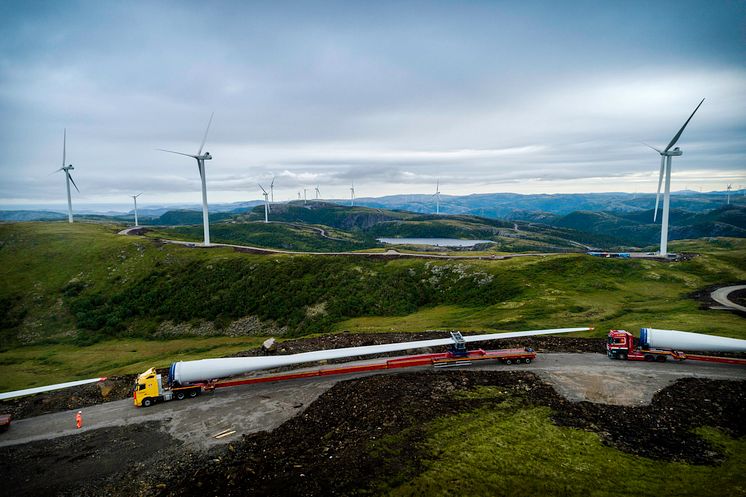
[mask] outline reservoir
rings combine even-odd
[[[487,243],[492,243],[492,240],[474,240],[464,239],[442,238],[392,238],[385,237],[376,239],[380,242],[387,244],[423,245],[447,247],[472,247],[478,244]]]

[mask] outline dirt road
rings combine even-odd
[[[169,402],[148,408],[135,408],[130,399],[100,404],[83,409],[84,427],[78,431],[74,425],[74,411],[67,411],[15,421],[9,431],[0,436],[0,447],[62,437],[100,428],[138,425],[144,423],[159,425],[163,432],[197,449],[233,441],[241,435],[260,431],[271,430],[293,417],[339,381],[381,373],[370,372],[362,374],[336,377],[314,378],[267,384],[247,385],[219,390],[190,400]],[[548,353],[539,355],[533,364],[508,366],[496,364],[469,367],[470,370],[518,370],[534,372],[554,386],[558,393],[572,401],[584,400],[615,405],[640,405],[649,403],[655,393],[680,378],[689,377],[734,380],[746,380],[746,368],[730,365],[688,361],[681,363],[656,363],[613,361],[601,354]],[[235,430],[234,434],[218,439],[212,437],[223,430]],[[407,372],[431,368],[408,368]]]
[[[746,307],[729,300],[728,295],[736,291],[746,289],[746,285],[737,285],[733,286],[723,287],[712,292],[711,296],[713,300],[726,307],[743,312],[746,312]]]

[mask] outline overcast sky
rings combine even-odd
[[[74,203],[125,203],[127,195],[144,192],[140,203],[200,202],[199,177],[195,160],[154,150],[159,147],[195,154],[211,112],[216,112],[206,148],[215,158],[207,164],[208,198],[212,203],[260,199],[257,182],[267,183],[276,175],[276,200],[294,198],[299,190],[319,186],[324,197],[346,197],[353,178],[358,196],[432,192],[439,177],[443,194],[506,192],[532,193],[608,191],[655,192],[660,157],[639,142],[665,147],[702,97],[707,99],[681,138],[682,157],[673,159],[673,189],[723,190],[727,183],[746,185],[746,1],[596,2],[266,2],[43,2],[6,0],[0,4],[4,32],[0,38],[0,169],[0,205],[61,204],[65,199],[63,174],[49,174],[61,165],[63,127],[67,129],[67,158],[82,194],[74,193]]]

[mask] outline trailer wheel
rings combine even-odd
[[[651,354],[646,354],[644,358],[645,360],[646,361],[651,362],[655,361],[655,357]]]
[[[178,391],[175,396],[177,400],[182,400],[185,398],[185,394],[184,391]]]
[[[524,361],[526,364],[530,364],[531,362],[531,358],[525,358]]]
[[[505,362],[506,365],[510,365],[512,364],[512,360],[510,359],[506,359]]]
[[[660,362],[661,363],[666,362],[667,359],[666,356],[660,355],[656,357],[656,362]]]
[[[143,399],[142,403],[141,403],[143,407],[150,407],[153,403],[153,402],[151,398],[146,398],[144,399]]]
[[[193,389],[189,391],[189,396],[190,398],[194,398],[198,395],[198,391],[197,389]]]

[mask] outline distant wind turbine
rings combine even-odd
[[[264,222],[268,224],[268,214],[270,210],[269,199],[269,194],[260,183],[259,186],[262,190],[263,191],[265,212],[265,218]]]
[[[351,206],[354,206],[355,197],[354,182],[353,180],[350,188],[351,198]]]
[[[307,204],[307,190],[305,187],[303,190],[303,195],[304,205]]]
[[[728,184],[727,187],[727,205],[730,205],[730,193],[732,189],[732,185],[730,184]]]
[[[301,193],[299,190],[297,194],[298,196],[298,200],[301,200]]]
[[[320,196],[320,193],[319,186],[317,183],[317,186],[315,188],[315,199],[318,200],[319,200]]]
[[[137,198],[141,195],[142,195],[142,191],[140,194],[130,196],[133,198],[134,202],[134,211],[135,227],[139,227],[138,220],[137,202]]]
[[[436,191],[433,197],[435,197],[436,201],[436,214],[439,214],[440,194],[441,196],[439,189],[439,178],[436,182]]]
[[[668,228],[669,221],[670,193],[671,163],[673,156],[680,156],[684,153],[678,147],[671,149],[678,141],[687,125],[704,101],[703,98],[683,125],[663,151],[646,144],[645,145],[659,153],[661,156],[661,161],[654,217],[654,222],[656,221],[661,187],[661,185],[665,173],[665,184],[662,219],[660,250],[660,256],[667,256]]]
[[[68,206],[68,217],[69,223],[73,223],[73,216],[71,200],[70,183],[72,183],[76,190],[80,193],[80,191],[71,176],[70,171],[75,169],[71,164],[65,166],[66,158],[66,129],[64,129],[63,134],[63,150],[62,167],[54,172],[64,171],[66,178],[66,186]]]
[[[207,139],[207,134],[210,130],[210,126],[212,123],[212,118],[215,114],[214,112],[210,115],[210,119],[207,123],[207,129],[205,129],[205,135],[202,139],[202,144],[200,145],[196,155],[182,153],[171,150],[157,149],[162,152],[166,152],[173,154],[185,155],[197,160],[197,167],[199,170],[199,176],[202,181],[202,224],[204,228],[205,236],[205,245],[210,245],[210,216],[207,209],[207,185],[205,181],[205,160],[212,160],[212,156],[209,151],[202,154],[202,150],[205,146]]]
[[[274,175],[270,185],[270,191],[271,203],[274,203],[274,197],[273,192],[274,188],[274,184],[276,177]]]

